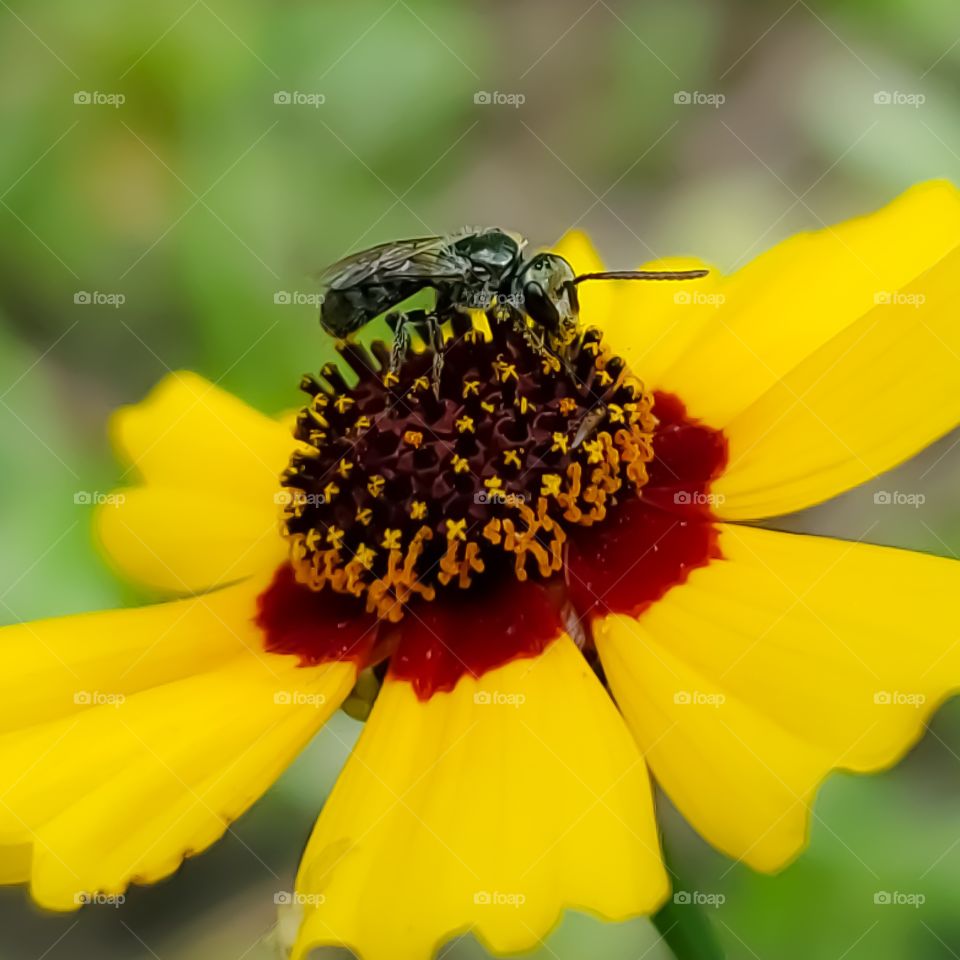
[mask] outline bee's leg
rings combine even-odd
[[[575,368],[571,359],[571,349],[569,343],[558,347],[555,353],[562,365],[565,373],[573,384],[579,389],[582,385],[577,376]]]
[[[485,315],[489,324],[492,328],[496,324],[512,321],[519,313],[507,303],[499,300],[485,311]]]
[[[528,323],[524,314],[514,311],[511,318],[514,329],[524,340],[530,350],[536,355],[547,362],[550,366],[558,369],[563,358],[551,351],[541,333]]]
[[[508,305],[503,303],[498,303],[485,311],[485,316],[492,331],[499,325],[507,323],[511,324],[516,330],[524,335],[525,342],[527,339],[526,334],[521,331],[519,325],[525,322],[522,314],[515,309]]]
[[[433,354],[431,379],[434,395],[439,401],[440,393],[440,383],[444,360],[444,339],[442,331],[442,319],[435,313],[428,318],[428,326]]]
[[[527,324],[525,315],[508,305],[498,304],[485,311],[485,316],[492,330],[498,324],[509,323],[513,328],[524,340],[528,347],[536,353],[541,353],[538,349],[534,332]]]
[[[562,369],[575,386],[580,387],[573,365],[569,357],[569,350],[561,348],[554,350],[549,346],[544,335],[536,328],[530,325],[525,314],[511,307],[490,309],[486,315],[491,324],[499,322],[510,322],[532,352],[554,370]]]
[[[407,354],[410,343],[410,335],[409,331],[410,317],[405,313],[392,313],[387,315],[386,321],[395,334],[391,351],[389,372],[397,376]]]

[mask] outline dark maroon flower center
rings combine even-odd
[[[383,373],[356,347],[344,352],[359,380],[349,388],[336,368],[324,368],[322,381],[308,376],[302,384],[312,399],[297,421],[296,436],[307,448],[295,454],[283,479],[288,494],[285,521],[295,579],[313,591],[331,590],[365,599],[366,611],[398,623],[412,599],[432,601],[442,592],[466,590],[509,569],[520,580],[551,577],[562,569],[564,546],[572,529],[601,524],[620,497],[636,494],[647,480],[646,464],[652,456],[652,400],[627,370],[625,361],[603,350],[599,331],[588,329],[571,352],[569,369],[563,370],[554,356],[539,354],[507,323],[495,324],[490,339],[473,330],[448,342],[436,394],[431,381],[431,353],[409,358],[396,377]],[[373,348],[385,359],[382,343]]]
[[[592,658],[591,620],[611,612],[636,615],[719,554],[708,489],[727,462],[724,435],[690,419],[677,397],[646,394],[621,359],[602,350],[599,333],[589,330],[573,353],[574,379],[549,365],[512,332],[499,328],[490,340],[460,337],[447,346],[439,400],[430,386],[430,354],[411,357],[396,384],[374,372],[377,364],[356,346],[344,352],[360,379],[351,388],[331,366],[303,383],[312,400],[298,420],[297,437],[310,447],[294,456],[284,481],[290,496],[285,515],[292,556],[262,596],[257,620],[270,651],[297,654],[305,664],[345,659],[410,682],[421,698],[452,688],[463,675],[479,676],[518,657],[534,656],[566,629]],[[386,358],[383,347],[373,346],[382,367]]]

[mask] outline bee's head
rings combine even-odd
[[[644,280],[667,281],[700,279],[708,274],[707,270],[699,269],[677,271],[665,270],[605,271],[577,275],[568,261],[556,254],[539,253],[522,264],[518,275],[512,280],[513,290],[522,297],[525,312],[539,326],[545,329],[555,341],[553,345],[563,353],[577,335],[579,322],[579,303],[577,287],[580,282],[598,280]]]
[[[575,283],[576,275],[570,264],[563,258],[554,254],[537,254],[528,261],[519,276],[519,291],[522,295],[525,311],[532,320],[562,342],[566,342],[576,332],[579,315],[579,302]]]

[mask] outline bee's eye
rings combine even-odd
[[[529,283],[523,288],[524,306],[529,316],[539,325],[551,330],[559,329],[559,313],[545,290],[538,283]]]

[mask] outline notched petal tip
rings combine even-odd
[[[537,945],[568,907],[617,921],[656,910],[668,892],[645,765],[619,714],[569,638],[561,637],[536,659],[512,662],[477,679],[464,676],[453,690],[422,702],[407,682],[387,679],[359,742],[325,808],[305,854],[296,885],[307,910],[294,958],[306,957],[311,947],[345,944],[365,960],[422,960],[451,938],[469,931],[496,954],[517,953]]]
[[[211,845],[271,784],[351,690],[357,674],[354,664],[334,663],[303,669],[296,658],[265,653],[252,621],[259,580],[191,600],[27,624],[0,630],[6,665],[0,689],[0,759],[8,784],[0,810],[0,877],[7,882],[30,882],[35,901],[50,910],[71,911],[100,896],[120,896],[130,883],[152,883],[172,873],[184,858]]]
[[[871,772],[891,766],[916,742],[935,707],[960,686],[960,653],[949,645],[960,567],[955,561],[886,548],[721,524],[722,561],[700,569],[638,619],[615,615],[597,626],[595,636],[609,684],[655,776],[691,825],[719,850],[767,873],[781,870],[806,847],[816,792],[833,769]]]

